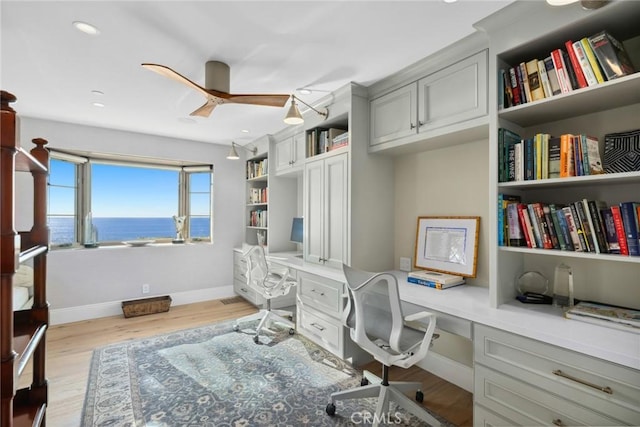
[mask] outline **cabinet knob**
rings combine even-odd
[[[410,123],[410,129],[412,130],[416,128],[416,126],[412,123]]]
[[[418,122],[418,127],[421,127],[425,124],[423,122],[419,121]]]
[[[317,291],[316,289],[312,289],[311,292],[318,294],[321,296],[324,296],[325,295],[324,292]]]

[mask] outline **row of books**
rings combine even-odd
[[[596,34],[581,39],[577,41],[567,40],[563,46],[551,51],[545,59],[532,59],[509,68],[500,70],[501,83],[500,108],[506,108],[535,101],[579,89],[595,85],[617,78],[634,73],[635,69],[623,45],[607,31],[602,31]]]
[[[625,202],[609,206],[601,201],[584,199],[564,205],[537,202],[533,203],[522,203],[519,196],[500,194],[498,211],[498,245],[503,246],[512,246],[582,252],[605,253],[635,256],[640,256],[640,241],[638,220],[640,216],[640,202]]]
[[[268,203],[268,187],[262,188],[255,188],[250,188],[248,193],[249,197],[248,203],[251,204]]]
[[[249,221],[248,225],[252,227],[267,227],[268,221],[267,223],[268,214],[268,210],[255,210],[250,212],[249,217]]]
[[[268,158],[256,161],[252,160],[251,161],[247,161],[246,166],[247,166],[246,177],[247,179],[251,179],[267,175],[268,173]]]
[[[581,301],[564,313],[565,318],[573,319],[619,329],[640,333],[640,310],[603,304],[592,302]]]
[[[315,128],[307,131],[306,138],[308,158],[316,155],[325,153],[343,146],[348,145],[348,134],[346,130],[335,128]]]
[[[516,133],[504,128],[500,128],[498,134],[498,182],[506,182],[557,178],[601,174],[605,173],[601,158],[598,137],[582,134],[578,135],[566,134],[556,137],[546,133],[539,133],[530,138],[522,138]]]
[[[407,281],[412,284],[430,287],[439,290],[441,290],[465,284],[465,280],[463,276],[454,275],[445,273],[424,270],[415,271],[409,272],[407,276]]]

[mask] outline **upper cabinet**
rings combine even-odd
[[[275,157],[276,161],[275,166],[275,172],[277,176],[286,175],[292,173],[298,173],[302,171],[304,165],[305,155],[305,131],[301,131],[295,134],[275,143]]]
[[[483,118],[487,116],[487,51],[483,50],[376,98],[370,101],[370,150],[374,152],[397,147],[445,134],[449,140],[452,132],[478,126],[472,119]],[[434,141],[435,146],[442,141]],[[484,132],[486,137],[486,120]]]

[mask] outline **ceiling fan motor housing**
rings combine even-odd
[[[230,67],[225,63],[217,61],[207,61],[205,67],[205,88],[209,90],[214,90],[219,92],[230,93]]]

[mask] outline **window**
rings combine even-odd
[[[118,244],[126,240],[149,239],[169,242],[177,236],[173,216],[185,216],[187,226],[183,231],[183,237],[192,241],[211,241],[212,219],[211,211],[212,191],[212,166],[178,165],[172,162],[143,163],[105,157],[94,156],[90,158],[52,151],[51,167],[49,181],[49,205],[48,218],[50,230],[50,242],[52,246],[64,247],[82,244]]]

